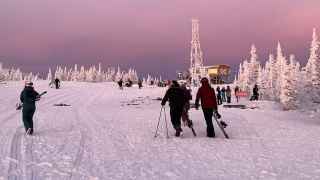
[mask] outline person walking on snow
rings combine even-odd
[[[197,93],[195,104],[196,109],[200,108],[199,107],[199,100],[201,100],[201,105],[205,119],[207,126],[207,136],[210,137],[215,137],[215,135],[213,123],[212,121],[213,113],[217,113],[218,107],[215,92],[213,88],[211,87],[207,78],[202,78],[201,80],[201,84],[202,84]]]
[[[181,124],[181,118],[183,111],[184,106],[186,102],[185,94],[183,90],[184,89],[181,89],[177,81],[172,81],[172,83],[170,87],[166,92],[161,104],[163,106],[165,105],[168,100],[169,102],[170,109],[170,113],[171,121],[173,126],[176,131],[175,136],[179,137],[182,131]]]
[[[258,86],[256,83],[253,89],[253,94],[251,98],[250,97],[251,102],[253,100],[259,100],[259,94],[258,90],[259,92]]]
[[[35,112],[36,108],[35,102],[39,100],[40,100],[40,98],[39,93],[34,90],[33,83],[31,82],[27,82],[25,86],[25,87],[21,93],[20,98],[20,100],[22,104],[22,108],[23,122],[25,129],[26,133],[28,133],[28,135],[32,135],[33,133],[33,116]]]

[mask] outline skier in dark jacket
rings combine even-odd
[[[259,94],[258,90],[259,92],[258,86],[256,83],[253,89],[253,94],[250,100],[258,100],[259,98]]]
[[[142,80],[140,78],[138,81],[138,86],[140,90],[142,87]]]
[[[23,120],[25,131],[30,135],[34,134],[33,133],[33,116],[35,112],[36,109],[35,102],[39,100],[40,98],[39,93],[34,90],[32,82],[28,82],[25,87],[23,91],[21,92],[20,99],[23,104],[22,106]]]
[[[120,88],[122,91],[123,87],[123,80],[121,79],[117,82],[119,86],[119,90]]]
[[[216,88],[217,92],[217,104],[220,105],[222,104],[222,99],[220,87],[219,86]]]
[[[164,106],[169,99],[170,113],[171,121],[173,126],[176,131],[176,136],[179,137],[181,132],[182,132],[181,123],[181,118],[184,106],[186,102],[185,94],[183,90],[180,87],[177,81],[172,81],[171,87],[167,90],[165,95],[161,103],[162,106]]]
[[[197,110],[199,107],[199,100],[201,100],[201,104],[204,115],[206,121],[207,127],[207,136],[210,137],[215,137],[215,134],[212,119],[213,113],[217,113],[218,108],[217,103],[215,92],[213,88],[211,87],[207,78],[202,78],[201,81],[202,86],[199,89],[197,93],[195,104]]]
[[[57,77],[55,80],[55,85],[56,89],[59,89],[60,87],[60,81]]]

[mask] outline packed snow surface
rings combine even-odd
[[[22,126],[21,111],[15,110],[15,105],[18,101],[19,94],[23,87],[23,82],[12,82],[0,85],[0,122],[1,126],[0,135],[0,180],[8,179],[75,180],[85,179],[92,180],[115,179],[143,179],[184,180],[188,179],[201,180],[223,179],[227,180],[252,179],[320,179],[320,123],[319,108],[311,111],[282,111],[278,104],[271,102],[248,102],[241,99],[240,104],[247,104],[250,109],[231,109],[219,107],[222,118],[230,125],[225,129],[232,139],[226,139],[214,123],[217,138],[207,138],[204,119],[201,110],[190,109],[190,115],[198,136],[194,138],[190,129],[183,127],[183,137],[174,137],[174,131],[171,125],[169,115],[169,107],[166,105],[166,115],[169,125],[169,139],[166,138],[165,121],[161,117],[160,136],[154,139],[155,131],[161,107],[157,98],[164,95],[166,88],[146,87],[139,89],[135,87],[119,90],[116,83],[62,83],[62,89],[50,89],[47,82],[35,82],[35,87],[38,92],[49,91],[37,104],[37,110],[34,117],[35,131],[34,136],[26,137]],[[54,104],[66,104],[72,106],[54,106]]]

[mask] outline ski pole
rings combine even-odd
[[[157,127],[156,126],[156,131],[154,137],[156,138],[158,134],[159,124],[160,124],[161,116],[163,108],[163,105],[161,108],[159,117]]]
[[[169,138],[168,128],[166,115],[165,106],[164,109],[164,115],[165,119],[166,129],[167,138]]]

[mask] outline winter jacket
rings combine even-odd
[[[169,104],[170,108],[181,108],[181,110],[187,101],[188,101],[186,96],[185,93],[185,92],[182,88],[178,87],[170,87],[167,91],[161,103],[161,105],[165,105],[166,101],[170,100],[169,101]]]
[[[195,103],[196,107],[199,107],[199,100],[201,100],[201,104],[202,108],[212,108],[216,110],[217,110],[217,102],[215,92],[213,88],[207,83],[204,83],[199,89],[197,93],[196,99]]]
[[[21,92],[20,99],[23,104],[23,107],[26,107],[35,106],[35,100],[36,102],[39,98],[39,93],[35,91],[33,87],[27,87],[29,86],[25,87],[23,91]]]
[[[226,95],[227,97],[231,97],[231,89],[230,88],[228,89],[227,87],[226,91]]]
[[[221,99],[221,92],[220,88],[215,89],[217,90],[217,97],[220,97]]]

